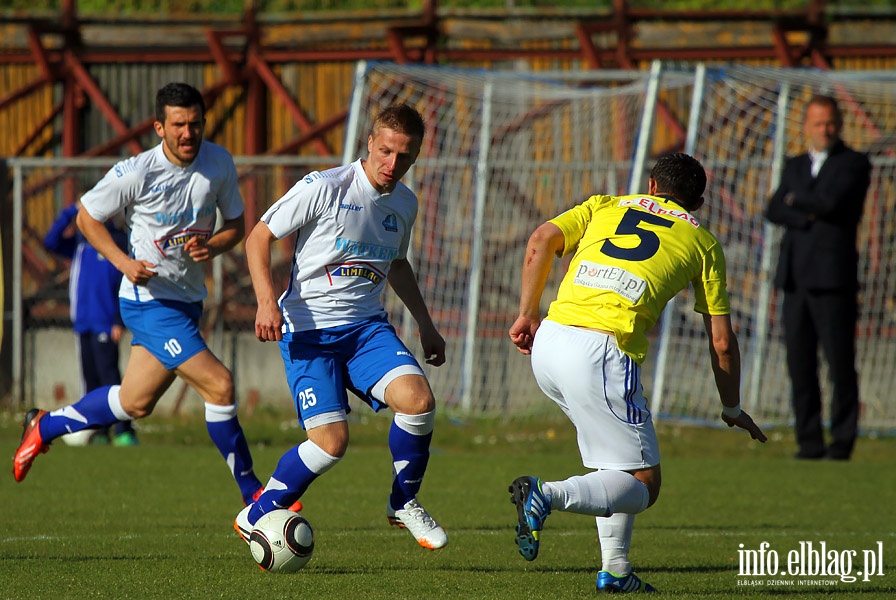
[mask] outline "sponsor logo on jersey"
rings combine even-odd
[[[615,292],[634,303],[640,299],[646,289],[646,281],[622,268],[598,264],[590,261],[583,260],[579,265],[573,281],[575,285]]]
[[[158,225],[175,225],[179,223],[187,223],[215,215],[216,209],[216,205],[202,206],[198,209],[192,208],[182,211],[170,213],[166,213],[158,212],[153,215]]]
[[[194,236],[198,237],[203,241],[207,241],[211,236],[211,232],[207,230],[192,230],[188,229],[155,241],[155,243],[164,256],[167,256],[167,252],[175,248],[181,247]]]
[[[699,222],[691,215],[686,211],[667,208],[650,198],[644,197],[638,197],[636,198],[624,198],[619,203],[620,207],[636,206],[645,210],[653,214],[671,217],[688,223],[696,228],[700,227]]]
[[[342,277],[361,278],[369,280],[376,286],[385,278],[385,274],[374,268],[369,265],[358,263],[348,263],[339,265],[328,265],[328,277],[332,286],[334,277]]]
[[[162,184],[158,184],[154,186],[150,187],[149,192],[155,194],[160,193],[168,191],[174,187],[171,183],[164,183]]]
[[[359,212],[364,208],[361,206],[349,203],[343,203],[339,205],[339,208],[345,210]]]
[[[390,213],[383,221],[382,224],[386,231],[394,232],[398,231],[397,219],[395,215]]]
[[[335,248],[346,253],[354,254],[358,256],[391,262],[397,258],[398,249],[374,244],[365,243],[354,240],[350,240],[343,238],[337,238],[335,242]]]
[[[310,184],[315,180],[323,178],[320,172],[314,171],[304,176],[303,180],[306,184]]]

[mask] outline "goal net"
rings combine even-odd
[[[786,156],[803,151],[802,116],[809,95],[819,92],[838,96],[845,115],[844,140],[870,155],[874,170],[860,234],[862,287],[858,347],[863,429],[881,431],[896,427],[896,408],[888,399],[896,380],[892,366],[896,360],[893,220],[885,217],[892,211],[894,174],[893,143],[896,82],[890,72],[829,73],[769,68],[660,67],[655,63],[649,72],[495,72],[436,67],[373,64],[359,74],[347,136],[346,157],[364,156],[370,117],[387,104],[401,100],[418,108],[427,122],[427,138],[418,161],[406,179],[421,201],[411,260],[436,322],[448,342],[449,363],[429,372],[439,398],[462,411],[489,414],[534,414],[554,408],[535,386],[527,358],[517,353],[506,334],[517,313],[521,266],[527,237],[539,224],[596,193],[619,194],[646,190],[646,174],[658,154],[682,149],[698,157],[708,172],[707,204],[697,216],[719,238],[726,252],[733,316],[743,355],[743,403],[760,423],[785,424],[792,418],[780,322],[780,299],[771,283],[780,232],[761,216]],[[660,323],[651,333],[652,352],[644,368],[645,391],[659,417],[717,423],[719,410],[701,318],[693,312],[693,298],[687,289],[669,304]],[[395,297],[387,305],[411,347],[417,347],[415,326]],[[564,271],[556,264],[543,297],[544,312]],[[822,368],[824,395],[829,398],[826,369]]]

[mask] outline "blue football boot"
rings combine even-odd
[[[643,581],[632,573],[625,576],[621,576],[609,571],[599,571],[596,584],[598,593],[649,593],[658,591],[653,586]]]
[[[546,518],[551,512],[549,504],[541,489],[542,483],[540,479],[532,476],[522,476],[513,481],[509,488],[512,503],[516,505],[518,513],[518,524],[516,528],[516,539],[520,553],[526,560],[531,561],[537,557],[539,548],[539,537]]]

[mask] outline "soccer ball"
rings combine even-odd
[[[74,433],[71,433],[61,436],[64,443],[69,446],[80,447],[88,446],[92,443],[98,432],[97,430],[88,428]]]
[[[314,534],[310,523],[300,514],[284,509],[278,509],[265,514],[256,522],[250,535],[249,546],[253,557],[263,570],[272,572],[293,573],[304,567],[311,558],[314,547]]]

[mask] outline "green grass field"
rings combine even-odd
[[[556,480],[582,471],[570,425],[560,420],[439,422],[421,501],[449,532],[450,545],[439,553],[422,550],[406,532],[388,526],[384,513],[391,472],[386,446],[387,418],[363,412],[363,422],[352,423],[353,444],[343,462],[312,485],[305,497],[305,514],[316,530],[316,553],[307,567],[293,576],[261,573],[231,527],[241,503],[234,485],[198,419],[154,416],[139,423],[142,445],[135,448],[92,447],[70,448],[57,441],[50,453],[39,458],[26,481],[16,485],[9,470],[20,431],[18,415],[0,414],[0,440],[8,464],[0,485],[0,599],[129,598],[329,598],[455,598],[580,598],[592,596],[600,552],[593,520],[583,515],[553,514],[546,523],[539,559],[529,564],[518,555],[513,538],[515,512],[505,489],[514,476],[529,473]],[[667,595],[685,598],[779,597],[784,598],[893,598],[896,593],[895,439],[862,439],[852,463],[798,462],[790,458],[794,450],[789,430],[772,431],[765,447],[750,441],[744,432],[659,424],[665,483],[659,503],[637,518],[632,556],[637,572]],[[862,551],[882,547],[884,575],[847,584],[834,577],[738,577],[738,548],[756,550],[767,541],[783,562],[804,541],[846,557],[850,549],[858,552],[852,572],[862,569]],[[303,437],[289,417],[266,414],[243,419],[260,475],[265,479],[284,450]],[[804,585],[821,578],[836,585]],[[762,586],[737,585],[749,580]]]

